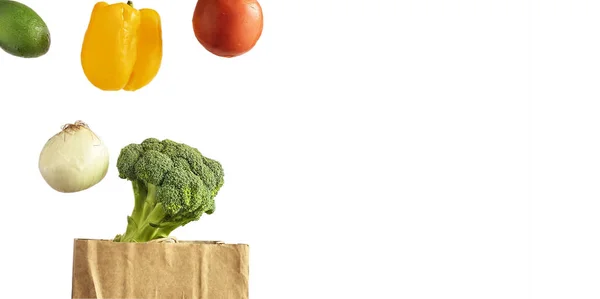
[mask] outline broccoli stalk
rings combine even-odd
[[[198,220],[203,213],[211,214],[215,211],[214,198],[223,184],[223,171],[219,162],[206,158],[195,148],[168,140],[160,141],[150,137],[140,144],[130,144],[122,149],[117,162],[120,177],[131,181],[134,194],[134,207],[132,213],[127,219],[127,228],[124,234],[115,236],[114,242],[145,242],[160,238],[168,237],[173,230],[190,222]]]
[[[167,215],[165,210],[162,206],[156,199],[156,186],[139,181],[133,181],[132,184],[134,190],[135,202],[133,211],[127,220],[128,224],[125,234],[121,235],[119,241],[122,242],[135,242],[139,240],[150,240],[167,237],[174,228],[168,231],[166,227],[160,227],[154,224],[161,222]]]

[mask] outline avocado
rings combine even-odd
[[[42,56],[48,52],[51,44],[49,30],[43,19],[31,8],[21,3],[10,0],[0,0],[0,48],[12,55],[24,58],[34,58]]]

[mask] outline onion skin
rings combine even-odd
[[[85,123],[79,121],[74,124],[65,125],[61,131],[48,140],[40,154],[38,166],[41,174],[48,185],[56,191],[64,193],[72,193],[85,190],[97,184],[106,176],[109,165],[109,153],[107,148],[96,134],[93,133]]]
[[[261,36],[263,28],[263,15],[262,8],[257,0],[198,0],[197,4],[194,11],[192,23],[195,35],[200,44],[207,50],[213,54],[222,57],[230,58],[239,56],[251,50],[255,45]]]

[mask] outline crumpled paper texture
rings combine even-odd
[[[249,257],[249,246],[245,244],[228,244],[206,241],[180,241],[176,243],[120,243],[106,240],[75,239],[74,246],[72,289],[72,299],[233,299],[248,299]]]

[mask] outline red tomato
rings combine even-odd
[[[193,17],[193,27],[196,38],[204,48],[215,55],[223,57],[233,57],[241,55],[251,50],[255,45],[262,34],[263,24],[263,18],[262,9],[259,3],[255,0],[198,0]]]

